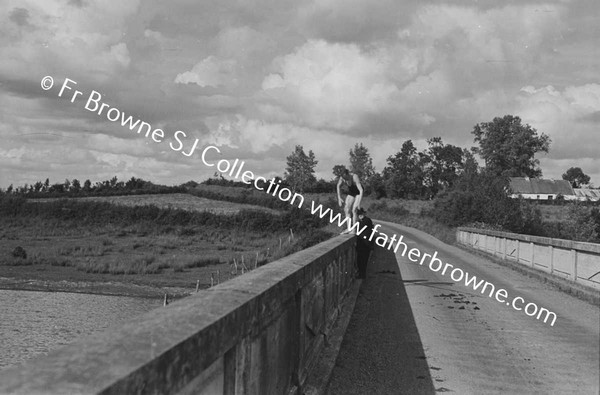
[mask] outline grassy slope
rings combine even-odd
[[[194,211],[206,211],[217,214],[234,214],[244,209],[251,209],[263,211],[273,214],[277,214],[277,211],[264,207],[253,205],[214,200],[181,193],[173,194],[156,194],[95,197],[73,198],[82,201],[91,201],[108,202],[113,204],[129,206],[150,205],[154,205],[160,208],[170,208]],[[55,201],[60,199],[54,198],[48,199],[37,199],[37,201]]]
[[[201,288],[209,286],[212,282],[223,281],[244,271],[289,254],[328,237],[326,232],[313,230],[309,236],[304,232],[295,232],[293,240],[286,226],[279,225],[273,228],[273,221],[264,223],[269,229],[262,229],[262,219],[281,217],[265,213],[248,222],[246,216],[229,212],[230,216],[216,215],[202,226],[189,221],[183,226],[177,210],[157,210],[157,221],[137,220],[102,219],[93,214],[90,221],[80,219],[81,214],[77,212],[76,219],[58,218],[42,214],[6,216],[0,220],[0,279],[0,287],[51,289],[91,289],[89,283],[126,283],[149,287],[148,295],[163,294],[152,288],[163,287],[187,288],[177,292],[184,293],[194,289],[199,279]],[[159,195],[152,198],[164,205],[184,205],[190,209],[189,201],[197,203],[199,198],[175,195]],[[10,255],[18,245],[25,249],[28,258],[15,258]],[[236,207],[238,211],[247,205],[210,201],[211,206]],[[67,206],[58,211],[68,216],[74,209]],[[109,284],[103,290],[94,288],[94,292],[109,293],[106,289],[115,287]],[[93,211],[95,203],[80,203]],[[96,198],[96,200],[113,201],[114,197]],[[74,288],[72,282],[81,282],[81,286]],[[134,196],[127,200],[132,205],[136,200]],[[169,196],[175,197],[174,202],[169,203]],[[226,218],[239,218],[232,223]],[[121,208],[125,214],[132,210]],[[61,201],[47,204],[61,205]],[[72,284],[55,282],[66,280]],[[147,204],[141,198],[139,204]]]

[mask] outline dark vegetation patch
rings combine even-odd
[[[219,282],[313,245],[330,237],[332,233],[322,227],[328,223],[318,219],[305,210],[291,208],[274,214],[259,210],[244,210],[230,215],[158,207],[149,205],[133,207],[115,205],[105,202],[65,199],[44,202],[24,199],[18,196],[3,196],[0,200],[0,237],[3,241],[0,251],[0,277],[40,278],[44,280],[93,281],[123,281],[155,286],[181,286],[194,288],[198,280],[202,287],[210,286],[211,280]]]

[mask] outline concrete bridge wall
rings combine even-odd
[[[170,394],[302,394],[302,386],[322,347],[332,325],[338,316],[341,303],[353,282],[355,253],[353,236],[338,236],[316,246],[256,269],[246,274],[143,315],[125,324],[67,346],[25,365],[0,372],[0,393],[33,393]]]
[[[480,251],[488,253],[504,260],[512,261],[591,288],[600,290],[600,244],[588,243],[542,237],[470,228],[458,228],[457,233],[457,239],[458,243]]]

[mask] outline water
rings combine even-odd
[[[122,322],[162,305],[162,301],[154,299],[58,292],[43,292],[0,290],[0,369],[15,365],[40,355],[46,354],[51,350],[72,342],[79,338],[105,329],[109,326]]]

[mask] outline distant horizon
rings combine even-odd
[[[145,181],[150,182],[158,186],[174,187],[183,185],[189,182],[194,182],[201,184],[210,179],[216,179],[214,175],[212,175],[200,180],[191,179],[181,182],[171,184],[155,182],[154,180],[131,176],[123,178],[117,177],[117,180],[124,182],[128,181],[133,177]],[[78,179],[80,178],[72,178],[67,177],[61,182],[49,180],[49,185],[60,183],[63,184],[67,179],[71,182],[76,179],[82,184],[89,179],[93,186],[98,182],[107,181],[116,176],[113,176],[106,179],[93,180],[90,178]],[[575,189],[600,189],[600,186],[595,186],[591,180],[590,183]],[[543,179],[557,181],[568,181],[561,178],[558,179],[541,176],[543,177],[536,177],[536,179]],[[25,186],[23,185],[10,184],[6,187],[0,186],[1,191],[5,191],[11,185],[15,188]],[[330,179],[326,179],[321,177],[317,177],[317,180],[323,180],[327,182],[335,182],[336,178],[335,176]],[[242,182],[241,180],[224,176],[223,179],[227,181]],[[279,175],[275,175],[269,176],[269,180],[274,177],[279,177],[283,179],[283,174]],[[533,179],[533,177],[527,177],[523,176],[521,177],[508,177],[511,178],[528,178]],[[43,183],[45,182],[45,178],[39,181]]]

